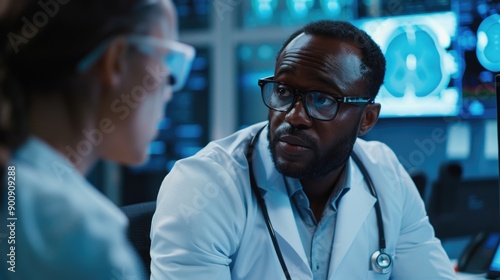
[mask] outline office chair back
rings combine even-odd
[[[150,233],[152,217],[156,207],[156,201],[150,201],[124,206],[121,209],[129,219],[129,227],[127,231],[127,234],[131,243],[136,250],[142,261],[144,266],[144,270],[149,278],[150,272],[150,265],[151,261],[150,254],[150,245],[151,247]]]

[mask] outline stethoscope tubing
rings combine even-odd
[[[290,275],[279,246],[274,229],[270,220],[266,205],[262,195],[256,183],[255,177],[253,171],[253,167],[252,158],[256,140],[259,136],[262,131],[266,126],[262,126],[251,140],[249,145],[247,149],[246,157],[249,165],[249,171],[251,186],[264,217],[269,234],[272,240],[273,245],[283,271],[287,280],[292,280]]]
[[[369,188],[371,193],[376,200],[374,205],[376,213],[378,230],[379,238],[379,245],[380,251],[385,251],[386,245],[385,235],[382,217],[381,209],[378,197],[372,180],[366,168],[359,158],[357,154],[353,151],[351,155],[354,161],[362,173]]]

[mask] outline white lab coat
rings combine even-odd
[[[139,280],[144,278],[139,259],[128,240],[125,230],[128,223],[126,216],[108,199],[90,184],[85,179],[67,159],[45,143],[32,136],[13,156],[13,160],[8,166],[15,166],[15,200],[14,220],[15,228],[10,234],[15,236],[15,241],[8,245],[0,241],[2,268],[5,272],[6,279],[19,280],[67,280],[107,280],[116,279]],[[5,262],[9,246],[14,246],[15,257],[12,265]],[[9,234],[5,223],[0,230],[0,238],[2,233]],[[2,204],[1,215],[7,208],[6,204]],[[15,272],[6,270],[14,265]]]
[[[265,224],[263,216],[250,187],[248,167],[245,153],[249,140],[264,123],[247,128],[219,141],[212,142],[195,156],[179,161],[163,182],[158,196],[156,213],[153,218],[151,233],[152,279],[243,279],[268,280],[285,279]],[[455,275],[451,264],[439,241],[435,236],[425,212],[424,205],[411,179],[390,149],[380,142],[368,142],[358,139],[354,148],[371,175],[380,200],[388,252],[394,259],[394,266],[391,274],[382,275],[370,270],[370,256],[380,247],[374,205],[375,199],[371,194],[359,170],[351,159],[348,164],[348,176],[347,183],[350,189],[340,201],[328,279],[454,279]],[[292,211],[291,203],[284,182],[283,176],[276,171],[269,153],[266,128],[260,136],[256,145],[253,160],[255,176],[258,186],[265,192],[264,196],[271,220],[292,279],[312,279],[312,273],[306,257]]]

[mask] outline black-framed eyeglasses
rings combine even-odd
[[[284,112],[289,112],[300,97],[307,113],[311,117],[319,120],[326,121],[333,120],[336,116],[341,103],[357,105],[374,104],[374,98],[370,97],[358,97],[350,96],[344,97],[334,96],[330,94],[318,91],[299,91],[281,82],[275,81],[273,76],[259,79],[258,84],[261,88],[261,93],[264,104],[269,108],[277,111]]]

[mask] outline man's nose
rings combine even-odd
[[[294,104],[293,104],[291,109],[286,113],[285,117],[285,121],[289,122],[291,125],[296,126],[307,126],[307,127],[311,126],[312,122],[312,118],[308,115],[305,105],[304,100],[304,98],[296,98]]]

